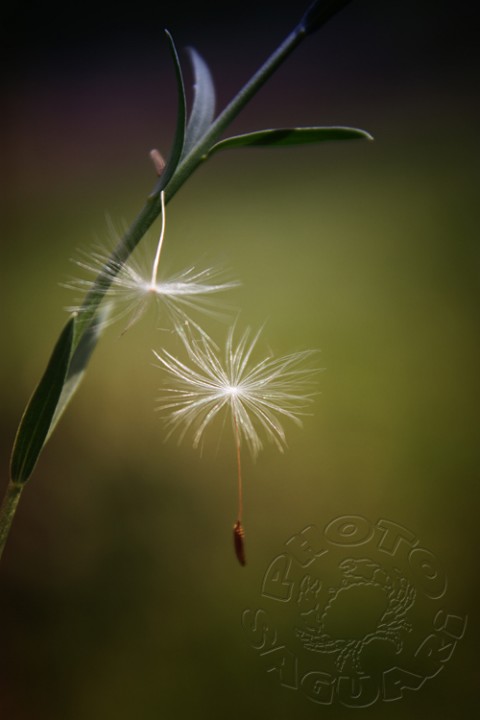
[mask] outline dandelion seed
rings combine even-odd
[[[85,259],[75,260],[76,264],[90,274],[97,276],[101,271],[105,273],[107,288],[106,297],[115,302],[116,310],[111,316],[111,322],[127,315],[131,315],[124,332],[143,316],[151,303],[155,303],[160,311],[164,310],[175,331],[185,339],[186,332],[194,330],[201,335],[205,333],[194,317],[197,312],[221,320],[228,317],[225,307],[220,304],[216,295],[239,286],[239,282],[225,279],[222,272],[214,268],[198,269],[192,266],[166,279],[161,279],[159,271],[161,254],[165,233],[166,213],[163,191],[161,197],[162,210],[161,217],[162,221],[160,234],[153,260],[145,265],[132,255],[126,263],[122,264],[101,252],[93,252]],[[92,284],[90,280],[77,279],[67,284],[69,288],[88,290]],[[69,311],[82,311],[81,305],[67,307]]]
[[[199,446],[208,427],[224,410],[230,415],[236,448],[238,493],[238,511],[234,531],[234,545],[236,554],[241,564],[245,564],[244,533],[242,522],[243,508],[243,493],[241,459],[241,446],[244,441],[255,459],[263,446],[262,436],[282,451],[286,448],[286,436],[282,421],[286,419],[301,425],[301,417],[313,400],[312,385],[314,376],[318,370],[309,364],[315,351],[307,350],[276,358],[268,356],[254,363],[253,356],[261,331],[253,335],[248,328],[235,345],[233,327],[227,337],[224,360],[220,361],[212,341],[204,335],[197,339],[185,336],[185,346],[189,364],[183,362],[165,350],[153,352],[172,382],[159,399],[160,409],[166,412],[166,418],[171,434],[178,430],[180,442],[191,430],[194,448]]]

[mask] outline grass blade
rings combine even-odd
[[[202,137],[210,126],[214,118],[216,97],[213,79],[207,64],[199,54],[191,47],[189,52],[194,75],[194,96],[192,109],[187,126],[184,146],[183,151],[183,156],[187,155],[194,146]]]
[[[97,317],[88,329],[83,334],[71,358],[63,386],[44,444],[49,440],[56,426],[71,400],[83,379],[89,361],[104,328],[108,313],[108,306],[101,309]]]
[[[211,153],[226,149],[242,147],[273,147],[288,146],[340,140],[363,139],[373,140],[372,136],[364,130],[348,127],[299,127],[291,128],[268,129],[240,135],[227,138],[215,144],[210,151]]]
[[[163,174],[159,177],[159,182],[155,189],[158,193],[165,188],[175,171],[181,159],[185,140],[186,116],[186,107],[185,90],[183,76],[177,51],[171,34],[167,31],[165,31],[168,39],[171,53],[173,59],[177,83],[178,96],[177,119],[175,135],[169,160]]]
[[[32,396],[25,410],[18,429],[12,453],[10,469],[12,482],[25,483],[30,477],[47,438],[49,431],[63,388],[69,365],[74,332],[75,316],[72,316],[64,328],[56,344],[44,374]]]

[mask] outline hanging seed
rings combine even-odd
[[[234,544],[235,553],[238,560],[241,565],[245,566],[246,562],[245,553],[245,548],[244,541],[245,533],[241,523],[238,519],[233,528]]]

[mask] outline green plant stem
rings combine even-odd
[[[208,131],[180,164],[172,178],[165,188],[165,204],[169,201],[201,163],[207,158],[209,150],[226,128],[253,96],[295,48],[305,36],[304,30],[299,25],[286,39],[227,106],[214,122]],[[110,257],[109,270],[100,274],[84,301],[81,312],[77,320],[73,348],[77,346],[81,337],[92,321],[99,305],[113,278],[112,268],[120,268],[161,212],[160,192],[163,188],[161,175],[144,207],[127,231]]]
[[[22,484],[15,483],[10,480],[0,508],[0,559],[1,559],[11,527],[24,485]]]

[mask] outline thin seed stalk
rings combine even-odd
[[[234,429],[236,450],[237,466],[238,494],[238,507],[237,522],[241,523],[243,518],[243,485],[241,463],[241,446],[239,425],[236,412],[233,410]]]

